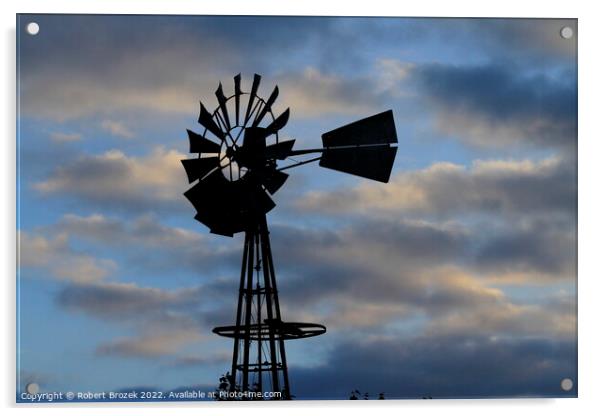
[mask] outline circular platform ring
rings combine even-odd
[[[248,327],[249,336],[251,340],[258,341],[261,335],[262,340],[269,340],[270,330],[272,330],[276,339],[288,340],[293,339],[298,339],[312,337],[324,334],[327,328],[323,325],[314,323],[288,322],[276,321],[273,323],[253,324]],[[215,327],[212,332],[221,336],[234,339],[247,339],[247,329],[244,325],[237,326],[227,326]]]

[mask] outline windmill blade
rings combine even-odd
[[[236,124],[238,127],[239,123],[240,101],[240,96],[242,95],[241,86],[241,75],[240,73],[234,77],[235,95],[235,106]]]
[[[207,158],[199,158],[184,160],[181,161],[188,177],[189,183],[202,178],[206,175],[212,170],[219,166],[219,161],[218,157],[211,157]]]
[[[217,137],[224,141],[224,134],[222,131],[214,121],[211,114],[207,110],[201,102],[200,105],[201,109],[200,110],[200,114],[198,120],[198,122]]]
[[[263,184],[270,194],[274,194],[287,180],[289,175],[283,172],[275,170],[271,170],[263,176],[262,181]]]
[[[269,195],[260,187],[258,187],[255,193],[254,202],[256,212],[264,214],[272,210],[276,205]]]
[[[225,124],[228,131],[231,129],[231,125],[226,104],[227,99],[226,98],[223,92],[223,90],[221,82],[220,81],[218,88],[215,93],[216,97],[218,101],[219,105],[223,118]]]
[[[249,97],[244,123],[246,125],[250,117],[250,116],[256,96],[261,79],[261,76],[257,74],[254,74],[254,78],[251,91],[249,95]]]
[[[220,234],[232,236],[230,224],[234,224],[232,212],[234,208],[232,198],[233,183],[228,181],[220,174],[210,174],[207,178],[197,183],[183,194],[190,201],[197,211],[195,219]],[[238,192],[233,193],[238,195]]]
[[[259,124],[267,113],[267,112],[271,110],[271,107],[277,98],[279,93],[278,85],[277,87],[276,85],[272,93],[268,99],[265,103],[260,112],[256,117],[252,125],[254,127],[258,126]]]
[[[275,207],[275,203],[263,189],[257,184],[253,184],[243,180],[232,182],[228,181],[218,172],[209,176],[196,184],[184,194],[197,210],[196,219],[208,227],[212,233],[229,236],[241,231],[259,215],[266,213]]]
[[[366,178],[386,183],[389,180],[397,149],[388,145],[379,145],[377,146],[351,147],[331,148],[325,149],[320,160],[320,166]]]
[[[213,195],[220,193],[222,188],[227,181],[221,176],[214,173],[208,176],[203,180],[198,182],[184,193],[184,195],[192,204],[200,217],[204,218],[213,211],[213,205],[214,199]]]
[[[219,207],[214,216],[214,224],[210,227],[212,232],[224,235],[232,234],[242,231],[259,216],[268,212],[275,207],[275,204],[266,192],[258,185],[249,187],[249,183],[237,182],[229,182],[228,187],[232,189],[219,195],[220,202],[215,206]]]
[[[187,129],[190,145],[190,153],[220,153],[220,145],[215,143],[207,138],[192,131]]]
[[[397,138],[392,110],[389,110],[338,128],[322,135],[322,139],[324,147],[333,147],[355,145],[367,145],[378,144],[397,143]]]
[[[275,144],[270,145],[266,147],[265,155],[267,159],[276,159],[283,160],[287,158],[291,152],[295,142],[294,138],[291,140],[281,141]]]
[[[267,136],[277,133],[277,131],[283,128],[287,123],[289,119],[290,113],[290,108],[287,108],[283,113],[274,120],[271,124],[266,127]]]

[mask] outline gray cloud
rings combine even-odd
[[[355,315],[354,325],[373,325],[427,311],[434,319],[440,314],[455,310],[469,311],[480,310],[481,316],[502,316],[491,321],[494,326],[510,320],[516,324],[516,318],[540,313],[527,309],[511,314],[515,306],[497,289],[488,286],[488,282],[520,284],[542,284],[565,279],[574,275],[574,254],[571,250],[574,245],[564,226],[544,223],[500,231],[484,229],[481,225],[474,229],[452,223],[440,224],[417,221],[374,220],[369,222],[357,221],[344,228],[307,229],[278,225],[271,228],[282,298],[285,305],[331,304],[334,308],[325,318],[335,326],[344,324],[338,318],[342,313]],[[68,215],[55,228],[98,245],[117,244],[135,270],[137,262],[143,264],[141,271],[146,274],[180,269],[203,270],[214,280],[203,285],[198,297],[207,307],[202,310],[206,322],[217,325],[227,323],[232,319],[233,299],[237,286],[236,278],[218,278],[220,269],[236,276],[240,260],[240,249],[235,243],[226,250],[207,246],[202,235],[164,226],[145,216],[128,224],[100,216],[80,217]],[[133,307],[132,314],[158,306],[171,307],[168,301],[176,296],[139,288],[104,285],[100,287],[71,288],[62,294],[64,306],[69,306],[68,300],[76,302],[75,307],[101,317],[112,311],[117,315],[128,315],[123,308]],[[127,253],[144,252],[145,261]],[[139,295],[144,302],[131,299],[127,295]],[[117,304],[108,303],[113,298]]]
[[[221,309],[221,305],[201,286],[171,290],[141,286],[131,283],[104,282],[93,284],[70,284],[61,289],[56,298],[57,304],[68,311],[87,315],[93,318],[103,320],[127,329],[130,335],[105,340],[95,347],[95,355],[99,357],[117,357],[129,359],[151,359],[162,365],[171,365],[190,356],[188,351],[192,348],[209,351],[204,345],[209,336],[212,324],[206,317],[206,313],[210,316]]]
[[[58,294],[57,301],[60,305],[69,309],[82,311],[93,316],[113,320],[124,320],[130,318],[140,317],[150,313],[162,313],[167,309],[179,310],[196,306],[199,300],[200,288],[193,288],[170,291],[149,287],[141,287],[132,283],[103,282],[105,283],[68,285]]]
[[[464,22],[471,28],[467,31],[467,35],[477,39],[483,48],[499,59],[523,63],[526,66],[549,66],[558,64],[573,65],[577,51],[577,19],[530,19],[526,18],[510,19],[497,18],[499,19],[468,19]],[[560,37],[560,31],[566,25],[573,29],[575,36],[568,40]]]
[[[101,251],[107,247],[118,248],[128,263],[128,269],[146,274],[160,275],[171,274],[177,271],[190,271],[197,273],[200,269],[216,278],[221,271],[230,271],[238,266],[242,243],[239,236],[232,239],[217,239],[202,233],[188,230],[183,228],[167,226],[161,223],[159,217],[152,215],[142,215],[127,221],[97,214],[86,216],[67,214],[57,223],[42,229],[43,233],[64,233],[96,245]]]
[[[79,141],[82,139],[82,135],[79,133],[71,133],[57,132],[53,132],[49,134],[51,138],[54,142],[61,143],[65,143]]]
[[[500,273],[506,270],[518,270],[567,277],[576,276],[577,240],[575,224],[572,220],[569,224],[537,221],[533,223],[519,225],[514,228],[507,227],[503,230],[499,230],[483,240],[475,256],[476,264],[486,270],[494,270]]]
[[[471,398],[519,396],[524,397],[577,397],[577,387],[567,393],[560,388],[560,381],[568,376],[576,383],[576,364],[577,354],[575,342],[529,337],[514,339],[503,339],[464,335],[398,339],[365,340],[339,344],[331,353],[325,365],[307,369],[291,368],[290,373],[293,383],[293,393],[300,399],[347,399],[353,389],[370,393],[373,399],[382,391],[388,399],[431,397],[436,398]]]
[[[207,17],[200,16],[176,19],[164,16],[139,16],[135,23],[118,16],[104,16],[71,18],[63,16],[59,24],[54,16],[40,16],[39,23],[46,27],[44,40],[23,39],[21,54],[22,69],[21,76],[23,112],[26,116],[60,121],[87,117],[93,115],[105,118],[126,112],[146,112],[172,114],[190,114],[196,111],[199,96],[212,100],[218,80],[222,80],[227,91],[232,89],[232,77],[243,69],[250,68],[243,76],[243,91],[249,91],[253,71],[270,77],[271,81],[280,80],[282,91],[288,91],[286,104],[292,106],[294,113],[301,117],[327,113],[345,114],[361,112],[374,101],[372,92],[365,79],[353,84],[325,70],[332,67],[333,52],[345,49],[341,58],[347,61],[358,55],[351,40],[359,38],[354,31],[346,30],[344,22],[326,18]],[[104,129],[123,137],[132,136],[131,130],[105,123]],[[322,54],[327,49],[332,52],[316,57],[314,68],[305,64],[307,54]],[[320,65],[321,60],[328,60],[329,65]]]
[[[155,359],[159,357],[172,355],[176,353],[184,346],[201,338],[199,333],[188,329],[181,330],[169,330],[160,332],[156,331],[151,334],[147,334],[135,337],[121,338],[98,346],[95,353],[100,356],[114,356]]]
[[[419,330],[437,333],[455,333],[469,328],[473,333],[532,334],[571,336],[576,328],[574,309],[545,304],[517,302],[508,297],[504,291],[498,288],[499,284],[544,286],[575,278],[574,243],[564,232],[547,225],[517,231],[516,235],[500,235],[481,227],[474,229],[448,225],[444,227],[418,223],[369,222],[368,223],[338,231],[313,231],[279,226],[272,228],[280,294],[288,319],[324,322],[331,329],[366,327],[378,332],[386,326],[411,322],[419,317],[426,320]],[[527,240],[536,247],[527,247],[522,241],[529,232],[537,235]],[[496,251],[491,246],[507,245],[508,249]],[[523,249],[514,251],[513,244]]]
[[[213,365],[217,363],[230,363],[232,358],[232,353],[229,351],[217,352],[219,353],[200,355],[184,355],[179,357],[172,362],[170,366],[177,367],[184,367],[188,368],[198,366]]]
[[[308,192],[296,202],[297,207],[304,211],[339,214],[349,212],[398,216],[402,215],[433,216],[444,218],[473,214],[491,214],[509,217],[532,215],[553,215],[574,216],[577,192],[575,167],[569,162],[558,158],[552,158],[536,162],[528,160],[519,161],[505,160],[474,161],[470,167],[443,162],[435,163],[425,169],[399,173],[394,176],[388,184],[380,184],[364,181],[354,188],[323,192]]]
[[[32,186],[42,195],[52,195],[59,194],[69,196],[97,207],[139,212],[146,211],[185,210],[186,202],[182,195],[186,188],[186,177],[180,161],[187,156],[173,150],[158,147],[145,156],[129,156],[118,150],[112,150],[99,155],[83,155],[62,166],[56,167],[45,180],[36,183]]]
[[[576,147],[577,105],[576,74],[571,72],[560,77],[541,72],[534,74],[518,70],[514,65],[505,62],[501,64],[490,64],[479,66],[456,66],[436,64],[418,66],[412,73],[426,99],[434,108],[437,114],[435,123],[438,130],[474,145],[501,148],[510,145],[530,145],[565,149],[574,152]]]

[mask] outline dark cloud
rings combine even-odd
[[[516,144],[568,149],[574,151],[576,146],[577,104],[576,74],[572,72],[557,77],[544,72],[523,71],[511,64],[505,62],[474,66],[459,66],[436,64],[417,66],[413,72],[414,79],[418,82],[419,89],[425,94],[424,98],[433,105],[437,113],[437,128],[459,139],[481,146],[501,147]]]
[[[511,61],[526,67],[552,68],[559,65],[570,66],[574,65],[577,51],[577,19],[539,19],[517,18],[511,19],[495,18],[493,19],[472,19],[465,21],[470,28],[469,35],[474,37],[481,46],[485,50],[497,59]],[[565,39],[560,36],[560,30],[566,26],[572,27],[575,35],[570,39]]]
[[[339,344],[332,352],[324,365],[306,369],[297,367],[291,368],[290,373],[293,394],[300,399],[347,399],[354,389],[370,393],[373,399],[382,391],[388,399],[404,398],[419,399],[425,397],[446,398],[525,397],[577,397],[576,342],[541,338],[498,339],[474,336],[456,336],[360,341]],[[561,380],[568,377],[575,382],[575,388],[567,393],[560,388]]]

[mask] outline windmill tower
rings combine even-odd
[[[275,117],[272,109],[279,92],[277,85],[267,99],[260,98],[258,91],[261,77],[255,73],[250,93],[241,90],[241,77],[239,73],[234,79],[234,94],[226,96],[220,83],[215,93],[218,105],[212,113],[201,103],[198,121],[204,128],[202,135],[188,130],[191,153],[197,154],[196,158],[182,161],[190,183],[196,183],[184,194],[198,211],[194,218],[209,228],[210,232],[230,237],[239,232],[245,232],[235,325],[215,327],[212,332],[234,340],[229,389],[233,393],[241,393],[242,398],[263,398],[255,393],[264,391],[281,392],[281,399],[291,399],[291,394],[284,341],[315,336],[326,333],[326,328],[321,324],[284,321],[281,313],[266,214],[276,206],[270,196],[277,192],[289,177],[285,170],[316,161],[323,167],[383,182],[388,182],[396,154],[397,137],[391,110],[352,123],[323,134],[321,148],[293,150],[295,140],[280,140],[279,131],[288,123],[289,109]],[[278,166],[291,156],[320,155],[283,166]]]

